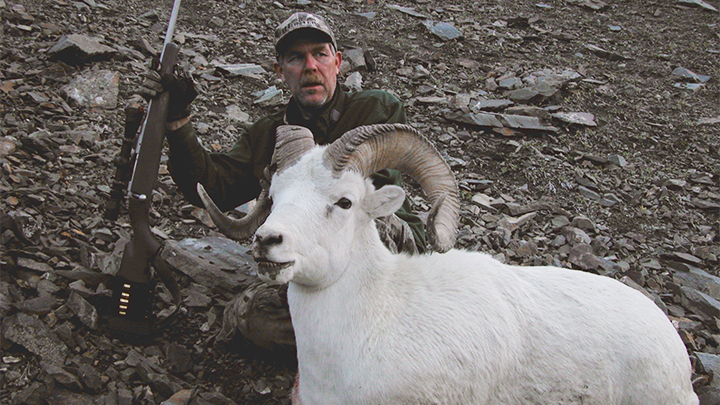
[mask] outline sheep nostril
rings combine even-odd
[[[283,239],[282,235],[274,235],[276,236],[271,236],[269,237],[265,240],[265,244],[269,246],[272,245],[278,245],[282,243]]]
[[[281,244],[283,241],[283,237],[280,233],[276,235],[267,235],[263,236],[259,235],[255,235],[255,243],[259,246],[263,247],[267,247]]]

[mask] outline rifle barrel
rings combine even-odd
[[[178,16],[180,8],[181,0],[175,0],[174,2],[168,27],[164,41],[162,54],[161,55],[161,60],[164,55],[165,49],[167,45],[172,41],[176,23]]]

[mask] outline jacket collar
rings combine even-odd
[[[333,96],[329,102],[325,104],[315,117],[309,119],[305,119],[299,106],[295,99],[291,98],[285,110],[283,122],[289,125],[299,125],[309,128],[315,136],[316,143],[323,144],[328,143],[328,135],[333,129],[344,113],[346,101],[346,94],[338,85]]]

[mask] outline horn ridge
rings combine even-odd
[[[323,155],[324,164],[338,177],[346,170],[356,171],[365,177],[384,169],[396,169],[409,175],[420,184],[432,205],[434,212],[427,225],[429,240],[435,250],[445,252],[454,246],[459,215],[459,191],[452,171],[431,142],[412,127],[404,124],[377,124],[357,128],[349,131],[327,148]]]
[[[315,146],[314,136],[309,129],[301,126],[291,125],[281,125],[276,130],[276,138],[275,149],[271,161],[271,165],[277,172],[281,171],[297,162],[303,154]]]
[[[272,202],[268,195],[268,188],[264,187],[258,198],[256,203],[246,216],[240,219],[234,219],[224,214],[217,206],[211,198],[201,183],[197,183],[197,191],[199,196],[211,218],[221,232],[229,238],[236,240],[240,240],[252,236],[269,215],[271,210]]]

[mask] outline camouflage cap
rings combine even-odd
[[[337,50],[337,44],[334,35],[327,22],[323,17],[314,14],[303,12],[297,12],[293,14],[278,26],[275,31],[275,49],[279,52],[281,43],[290,36],[291,33],[301,29],[312,29],[321,32],[329,37],[329,41]]]

